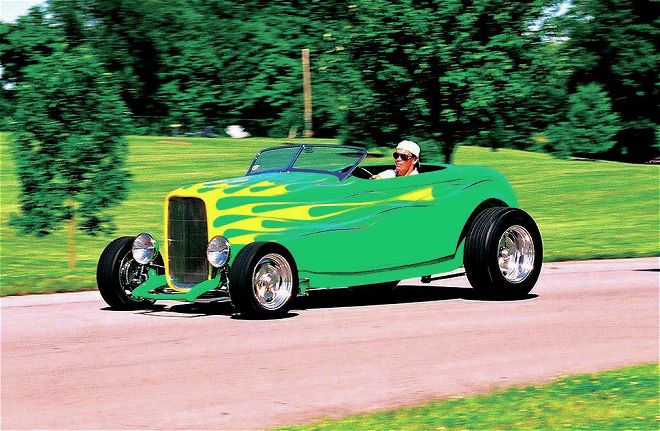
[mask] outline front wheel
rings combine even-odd
[[[229,273],[229,292],[232,303],[238,312],[247,316],[267,318],[281,317],[287,314],[298,291],[298,271],[292,256],[285,248],[275,243],[256,242],[245,246],[235,258]]]
[[[532,290],[540,274],[543,255],[542,241],[539,229],[530,215],[520,209],[504,207],[487,208],[477,216],[469,230],[466,240],[464,256],[464,265],[467,277],[474,289],[485,296],[500,298],[524,296]]]
[[[133,237],[120,237],[108,244],[100,256],[97,267],[97,285],[102,297],[111,308],[124,310],[149,308],[155,302],[151,300],[137,300],[131,296],[131,292],[147,279],[147,273],[148,265],[142,265],[133,259],[132,250]],[[153,263],[159,274],[164,273],[162,256],[160,254]]]

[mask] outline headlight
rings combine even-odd
[[[158,255],[159,251],[157,241],[147,233],[141,233],[134,239],[132,247],[132,253],[134,260],[143,265],[154,261]]]
[[[228,262],[230,255],[230,245],[228,241],[225,237],[221,236],[217,236],[212,238],[207,247],[207,258],[210,264],[214,267],[219,268],[223,266]]]

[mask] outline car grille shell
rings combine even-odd
[[[206,249],[208,241],[208,234],[206,210],[204,201],[198,198],[184,197],[170,197],[168,204],[168,222],[167,226],[168,252],[168,279],[173,287],[184,289],[188,289],[209,278],[209,266],[206,255]]]

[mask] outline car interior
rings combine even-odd
[[[375,175],[386,170],[394,168],[393,164],[389,163],[391,164],[357,166],[353,171],[351,175],[352,176],[363,179],[370,179],[372,175]],[[421,164],[418,169],[419,174],[437,171],[441,170],[446,168],[444,166],[430,165],[425,165]]]

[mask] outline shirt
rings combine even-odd
[[[386,179],[395,178],[396,176],[396,172],[394,169],[390,169],[382,172],[376,175],[381,179]],[[418,173],[417,169],[415,169],[408,175],[417,175]]]

